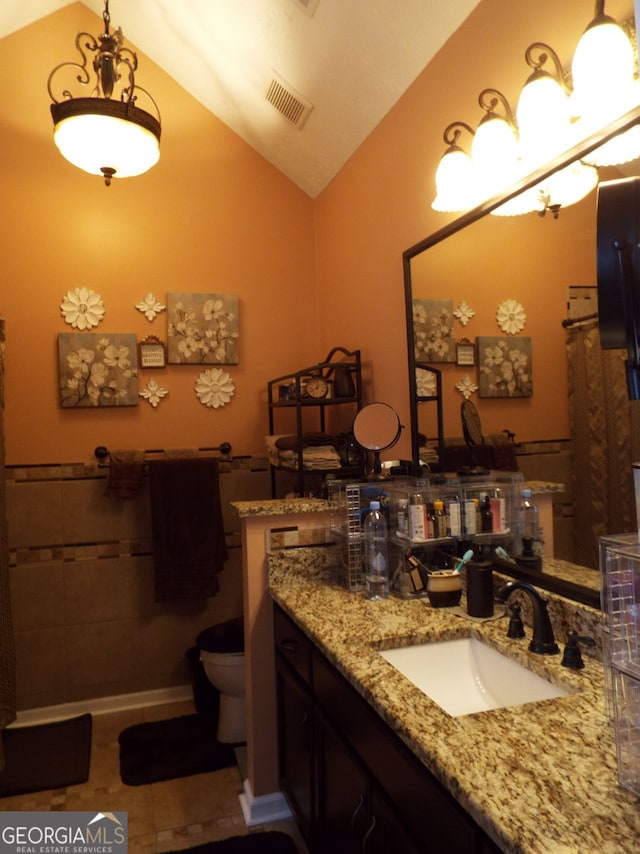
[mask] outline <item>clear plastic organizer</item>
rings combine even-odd
[[[605,675],[605,692],[607,712],[615,727],[619,784],[640,796],[640,537],[635,533],[600,538],[601,595],[603,618],[603,660]]]
[[[619,668],[640,679],[640,540],[636,533],[600,538],[601,562],[601,583],[602,605],[604,626],[608,635],[607,644],[610,663]]]
[[[612,679],[612,695],[616,740],[616,745],[618,768],[618,779],[621,786],[640,796],[640,679],[631,676],[613,666],[611,673]]]
[[[455,549],[456,540],[492,543],[494,539],[502,545],[507,545],[512,535],[514,515],[523,482],[522,473],[504,473],[492,473],[486,477],[434,479],[424,478],[404,478],[364,482],[357,482],[335,479],[328,482],[328,497],[332,504],[331,531],[340,547],[348,588],[355,590],[364,588],[363,535],[362,524],[371,500],[379,500],[387,518],[389,537],[390,561],[394,570],[414,548],[427,550],[447,545]],[[438,537],[432,535],[422,539],[410,539],[407,527],[402,532],[399,518],[400,508],[404,505],[405,513],[411,496],[421,494],[425,504],[431,507],[439,500],[446,509],[454,502],[462,508],[467,504],[472,504],[478,510],[481,499],[488,493],[500,497],[502,527],[494,533],[484,534],[475,525],[472,534],[467,528],[463,516],[460,529],[456,534]]]

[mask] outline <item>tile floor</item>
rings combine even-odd
[[[194,712],[193,705],[187,701],[93,716],[91,765],[89,779],[86,783],[61,789],[0,799],[0,811],[127,811],[130,854],[158,854],[250,832],[245,825],[238,797],[244,788],[240,770],[235,766],[208,773],[136,787],[127,786],[120,780],[118,735],[124,728],[141,722],[168,718]],[[301,854],[307,852],[292,820],[251,828],[251,832],[261,830],[281,830],[294,838]]]

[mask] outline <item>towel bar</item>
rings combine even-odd
[[[219,446],[207,447],[197,449],[199,453],[201,452],[220,451],[221,455],[229,457],[231,453],[231,444],[227,442],[222,442]],[[100,465],[109,465],[106,461],[109,456],[109,449],[105,446],[101,445],[96,447],[94,451],[94,455],[99,461]],[[165,449],[147,449],[144,454],[161,454],[165,452]]]

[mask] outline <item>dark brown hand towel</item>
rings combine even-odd
[[[150,461],[149,468],[156,601],[175,599],[201,599],[215,595],[219,588],[217,572],[223,569],[227,554],[220,498],[217,458],[181,459]]]
[[[110,461],[109,472],[105,494],[108,497],[124,499],[129,499],[137,497],[142,483],[144,471],[144,450],[118,450],[110,452]]]

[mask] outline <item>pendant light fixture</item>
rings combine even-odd
[[[110,32],[109,0],[105,0],[103,13],[104,31],[98,38],[84,32],[76,34],[75,45],[82,59],[77,62],[65,62],[55,67],[48,78],[48,91],[53,103],[50,108],[54,124],[54,141],[63,156],[74,165],[91,174],[103,176],[106,186],[110,185],[111,179],[142,175],[158,162],[161,131],[159,111],[151,95],[135,83],[137,60],[136,53],[123,46],[122,29]],[[140,96],[149,104],[154,114],[138,106],[136,102]],[[74,88],[81,92],[80,96],[71,93]]]
[[[577,45],[572,64],[573,90],[568,88],[560,60],[551,47],[543,42],[533,42],[525,51],[525,60],[532,70],[521,91],[514,117],[504,96],[496,89],[486,89],[479,95],[479,103],[487,112],[474,132],[470,156],[458,149],[466,158],[463,171],[456,175],[454,170],[461,161],[450,158],[447,164],[447,182],[450,187],[458,186],[457,192],[450,191],[448,198],[459,207],[440,207],[441,186],[432,207],[437,210],[466,211],[542,168],[562,154],[640,105],[640,84],[635,78],[635,59],[632,44],[622,27],[604,12],[604,0],[596,0],[595,15]],[[581,201],[598,183],[597,166],[622,164],[640,156],[640,127],[636,126],[595,149],[585,160],[570,164],[492,211],[495,215],[510,216],[536,211],[541,214],[551,211],[556,217],[560,208]],[[505,116],[498,116],[494,110],[500,102]],[[448,127],[467,126],[460,121]],[[490,138],[489,131],[501,131]]]

